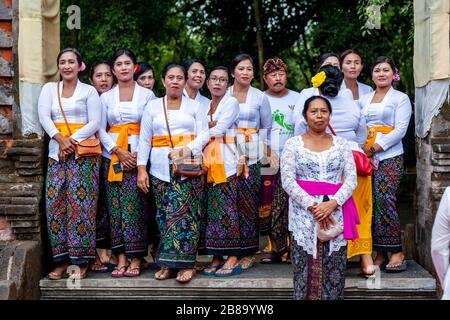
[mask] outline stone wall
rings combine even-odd
[[[431,232],[439,202],[446,187],[450,185],[450,106],[445,102],[439,115],[433,119],[430,132],[425,139],[416,138],[417,170],[416,210],[416,230],[417,258],[418,262],[428,270],[434,274],[434,269],[431,257]]]
[[[24,139],[15,128],[16,121],[14,111],[17,107],[15,101],[19,101],[18,85],[17,72],[18,10],[18,1],[6,0],[0,0],[0,140],[0,215],[12,229],[13,238],[20,240],[40,240],[41,222],[41,213],[44,172],[43,157],[46,148],[42,139]]]

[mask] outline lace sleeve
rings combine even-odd
[[[284,189],[292,200],[294,200],[300,206],[306,210],[316,202],[313,197],[312,197],[299,186],[296,180],[296,160],[297,162],[295,151],[295,138],[290,138],[286,143],[280,160],[281,166],[280,165],[282,185]]]
[[[335,199],[340,207],[349,199],[357,185],[357,175],[355,163],[352,152],[347,142],[343,141],[340,149],[343,155],[344,161],[344,170],[343,174],[344,180],[343,185],[335,195],[330,197],[330,199]]]

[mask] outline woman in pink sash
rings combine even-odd
[[[292,233],[292,241],[291,257],[294,270],[294,299],[328,300],[343,299],[344,295],[347,239],[353,239],[357,237],[356,225],[359,221],[351,196],[356,186],[357,176],[355,164],[350,147],[345,139],[327,134],[326,130],[331,114],[331,105],[326,98],[319,96],[314,96],[305,101],[303,115],[308,125],[307,132],[299,136],[292,137],[286,142],[281,159],[281,175],[283,187],[289,196],[289,229]]]

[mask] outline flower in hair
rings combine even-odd
[[[315,75],[311,80],[313,87],[316,88],[320,87],[324,82],[326,79],[326,75],[325,71],[321,71]]]
[[[393,79],[393,84],[395,84],[399,81],[400,81],[401,78],[400,77],[397,67],[395,67]]]
[[[137,64],[134,69],[134,73],[139,73],[141,70],[140,66],[138,65],[140,64]]]
[[[82,62],[79,70],[82,72],[86,69],[86,66],[84,62]]]

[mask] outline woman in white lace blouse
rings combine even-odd
[[[346,139],[325,133],[331,114],[331,105],[326,98],[319,96],[313,96],[305,102],[303,113],[308,125],[308,131],[302,135],[291,138],[286,142],[281,159],[281,174],[283,187],[289,196],[289,229],[292,233],[293,239],[291,257],[294,268],[294,299],[342,299],[344,291],[346,258],[346,241],[343,215],[349,213],[343,210],[347,205],[356,186],[357,178],[356,169],[351,150]],[[326,239],[322,237],[323,230],[328,230],[330,234],[332,230],[339,230]]]

